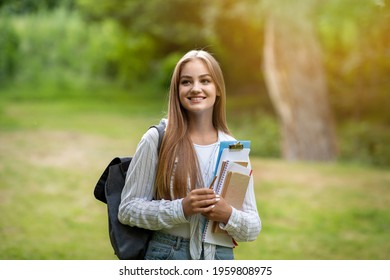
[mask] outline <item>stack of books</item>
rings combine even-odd
[[[215,174],[217,176],[216,183],[213,187],[215,193],[219,194],[233,207],[239,210],[241,210],[246,194],[252,174],[252,170],[249,166],[249,153],[250,141],[245,141],[235,142],[229,141],[221,142]],[[203,241],[208,243],[230,247],[234,247],[236,242],[219,226],[220,222],[207,221],[203,233]]]

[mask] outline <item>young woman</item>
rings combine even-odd
[[[144,259],[234,259],[232,248],[205,243],[201,241],[202,230],[207,219],[219,222],[219,226],[225,230],[235,241],[250,241],[255,240],[261,229],[261,223],[257,210],[252,178],[247,192],[242,209],[238,210],[232,207],[221,197],[208,188],[213,178],[220,141],[235,140],[231,135],[226,124],[225,107],[226,99],[225,86],[222,72],[218,63],[208,52],[193,50],[184,55],[178,62],[174,70],[170,86],[168,110],[168,119],[162,119],[166,124],[166,129],[159,155],[157,153],[158,133],[156,129],[149,129],[142,137],[130,166],[122,196],[118,217],[122,224],[155,230]]]

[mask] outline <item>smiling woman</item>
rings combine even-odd
[[[194,50],[187,53],[178,61],[172,76],[169,94],[168,119],[162,121],[167,125],[160,152],[157,153],[158,132],[151,129],[143,136],[131,163],[124,188],[118,218],[124,224],[155,230],[146,253],[145,259],[233,259],[234,241],[253,241],[260,232],[261,224],[256,205],[252,179],[241,210],[235,209],[211,189],[207,187],[212,182],[220,141],[234,140],[227,126],[225,109],[226,99],[225,85],[221,69],[214,57],[207,52]],[[202,242],[201,235],[206,220],[216,221],[232,238],[230,246],[222,246]]]

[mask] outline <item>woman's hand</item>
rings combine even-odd
[[[216,195],[212,189],[203,188],[199,189],[194,189],[183,199],[182,203],[184,214],[187,217],[199,213],[204,214],[210,212],[211,209],[215,207],[215,205],[220,199],[219,195]]]
[[[229,219],[232,212],[232,208],[223,198],[216,194],[215,194],[213,190],[204,188],[192,190],[183,200],[182,203],[184,214],[187,217],[199,213],[205,216],[207,219],[220,222],[227,223]]]
[[[232,207],[226,201],[223,197],[219,197],[216,203],[206,211],[202,214],[209,220],[220,222],[227,224],[231,215],[232,211]]]

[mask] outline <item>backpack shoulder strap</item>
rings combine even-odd
[[[159,134],[158,144],[157,148],[157,152],[159,153],[161,145],[165,131],[165,126],[166,128],[165,122],[160,122],[160,124],[149,127],[152,128],[156,128]]]

